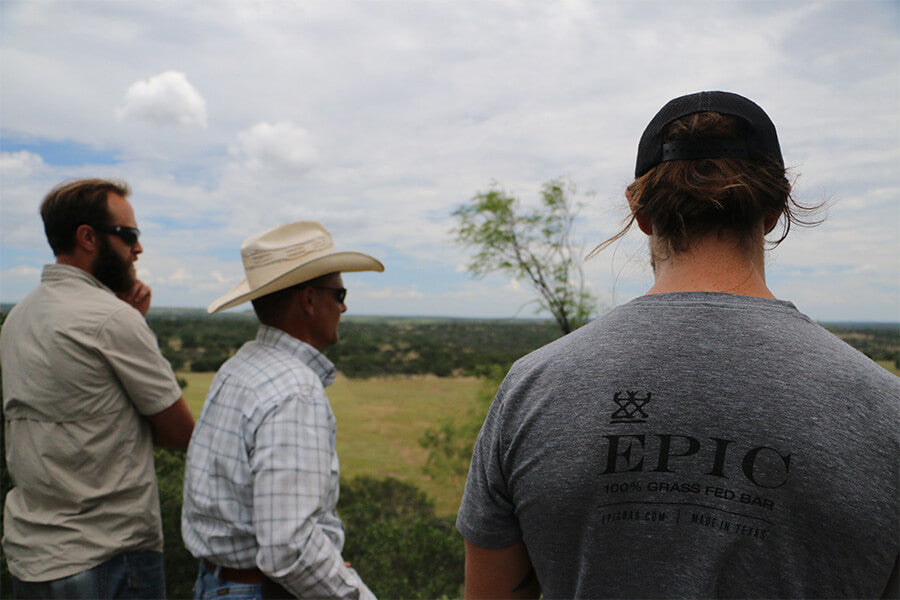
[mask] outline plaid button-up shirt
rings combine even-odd
[[[335,447],[336,423],[324,389],[335,380],[334,365],[313,347],[277,329],[262,325],[255,340],[245,344],[218,372],[211,385],[189,447],[185,474],[182,536],[192,555],[228,568],[258,568],[298,597],[369,598],[374,597],[353,569],[346,567],[341,555],[344,539],[343,525],[336,512],[339,482],[339,464]]]

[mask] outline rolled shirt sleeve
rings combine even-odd
[[[143,316],[130,306],[124,305],[122,309],[115,312],[104,322],[97,334],[96,349],[104,358],[134,405],[142,415],[152,415],[168,408],[181,397],[181,390],[170,364],[160,353],[158,342]]]

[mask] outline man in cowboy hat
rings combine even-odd
[[[372,598],[372,593],[341,557],[345,531],[336,511],[339,480],[335,420],[324,389],[334,381],[335,367],[321,352],[338,341],[338,319],[346,309],[341,272],[383,271],[383,265],[368,254],[335,251],[330,233],[320,223],[305,221],[273,228],[251,237],[240,247],[247,279],[209,306],[210,313],[251,301],[261,325],[255,340],[247,343],[221,367],[212,383],[189,448],[185,473],[182,530],[185,545],[201,563],[194,596],[228,598],[253,593],[271,597]]]

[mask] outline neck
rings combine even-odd
[[[327,346],[323,347],[316,343],[316,337],[312,335],[311,330],[305,323],[296,319],[286,318],[282,318],[272,322],[261,322],[261,323],[280,330],[289,335],[312,346],[321,352],[323,352]]]
[[[732,239],[719,237],[714,235],[697,241],[686,251],[660,259],[656,248],[658,240],[651,238],[651,252],[654,257],[654,268],[655,282],[648,294],[697,291],[716,292],[775,299],[765,283],[764,256],[761,241],[757,248],[748,251]]]
[[[71,266],[76,267],[81,269],[89,274],[93,275],[92,268],[92,258],[79,253],[73,253],[71,254],[66,254],[56,255],[56,264]]]

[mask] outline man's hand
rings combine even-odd
[[[136,309],[145,317],[150,307],[151,299],[151,288],[139,279],[135,283],[129,291],[116,294],[118,298],[122,300]]]

